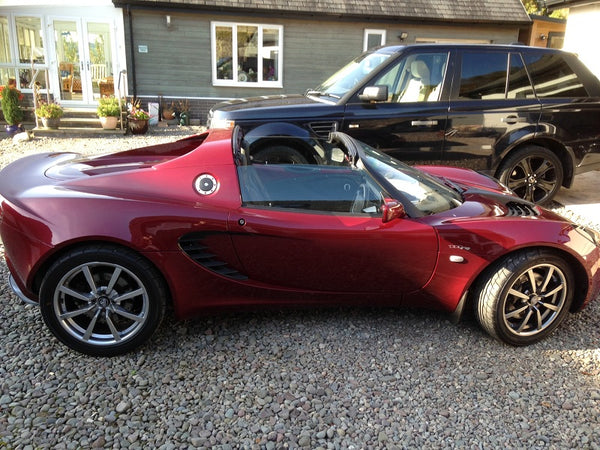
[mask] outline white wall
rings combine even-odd
[[[600,52],[598,48],[598,39],[597,35],[600,24],[600,2],[584,6],[570,7],[565,36],[565,41],[563,49],[578,54],[581,61],[585,63],[590,70],[600,79]]]

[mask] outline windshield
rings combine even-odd
[[[353,88],[371,72],[375,68],[385,63],[390,56],[389,53],[370,52],[364,53],[336,72],[314,91],[335,97],[341,97]]]
[[[359,141],[355,141],[360,145],[364,153],[363,162],[366,167],[375,173],[378,178],[382,178],[397,191],[409,200],[418,210],[427,215],[449,210],[462,204],[462,198],[459,192],[444,184],[438,179],[388,156]]]

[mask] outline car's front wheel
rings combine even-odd
[[[150,338],[161,322],[165,311],[166,291],[161,277],[150,263],[132,251],[114,246],[95,245],[70,251],[53,263],[43,279],[40,291],[40,310],[46,325],[57,338],[72,349],[92,356],[114,356],[128,352],[140,346]]]
[[[519,197],[540,205],[547,203],[555,196],[563,182],[563,170],[559,158],[551,151],[543,147],[533,145],[529,145],[518,150],[512,154],[503,162],[498,171],[498,179],[514,192]]]
[[[565,318],[572,302],[574,284],[572,271],[564,259],[546,250],[526,250],[503,258],[494,265],[480,285],[475,297],[475,314],[482,327],[492,336],[511,345],[519,346],[528,345],[541,340],[554,331]]]

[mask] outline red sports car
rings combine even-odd
[[[92,355],[117,355],[131,350],[146,342],[161,322],[167,302],[172,302],[177,317],[184,318],[208,309],[268,305],[399,305],[435,308],[459,316],[469,304],[483,328],[494,337],[511,345],[528,345],[549,335],[570,312],[579,311],[600,292],[599,235],[540,207],[517,198],[492,179],[469,170],[441,167],[411,168],[343,134],[333,132],[328,142],[311,142],[320,158],[319,164],[295,164],[293,154],[287,160],[280,152],[253,159],[246,152],[254,138],[235,131],[216,130],[174,142],[93,158],[83,158],[73,153],[32,155],[12,163],[0,172],[1,216],[0,230],[13,289],[22,300],[39,304],[44,321],[55,336],[72,349]],[[287,148],[293,148],[296,138],[272,137]]]

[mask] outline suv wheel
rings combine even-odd
[[[503,162],[498,170],[497,178],[514,192],[518,196],[529,201],[540,205],[549,202],[559,190],[563,180],[563,172],[560,160],[554,153],[543,147],[532,145],[521,148],[513,153]]]

